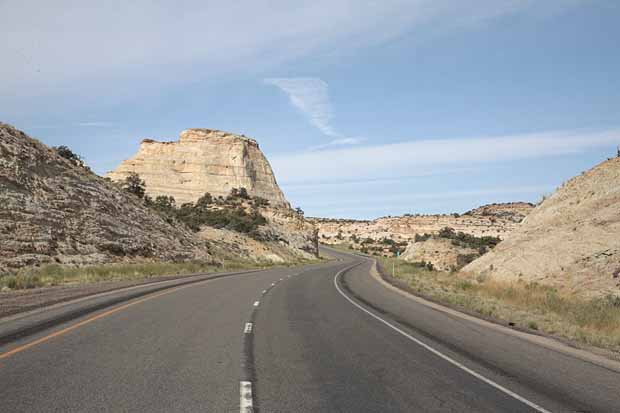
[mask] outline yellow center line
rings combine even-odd
[[[105,317],[121,311],[133,306],[180,290],[194,285],[193,283],[191,284],[178,287],[151,295],[135,301],[131,302],[96,315],[65,328],[33,341],[17,347],[4,353],[0,353],[0,360],[5,359],[33,347],[70,332],[83,326]],[[204,280],[208,282],[212,280]]]

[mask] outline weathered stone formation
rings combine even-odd
[[[492,251],[465,267],[463,271],[511,281],[533,281],[570,290],[575,293],[620,295],[620,158],[613,158],[574,178],[567,182],[528,215],[521,225],[512,232]]]
[[[329,244],[340,243],[354,239],[363,240],[367,238],[377,241],[387,238],[399,242],[411,241],[417,234],[421,235],[426,233],[435,234],[445,227],[452,227],[455,231],[477,236],[491,236],[503,238],[518,226],[527,214],[535,207],[531,204],[522,202],[486,205],[462,214],[418,215],[410,215],[380,218],[370,221],[364,221],[337,219],[325,219],[317,218],[313,219],[319,230],[320,241]]]
[[[290,209],[267,207],[260,207],[260,213],[267,219],[267,224],[259,227],[260,241],[242,233],[231,231],[226,229],[203,226],[198,234],[200,238],[211,241],[212,251],[219,257],[230,257],[241,258],[261,262],[269,261],[279,263],[295,261],[302,259],[315,259],[318,255],[318,249],[316,235],[314,226],[306,221],[301,215]]]
[[[118,189],[111,183],[93,173],[88,169],[60,156],[57,152],[9,125],[0,123],[0,272],[10,272],[19,267],[49,263],[84,264],[123,261],[134,259],[178,260],[193,259],[210,259],[205,242],[197,239],[187,230],[171,226],[158,215],[145,208],[138,198]]]
[[[411,262],[422,262],[431,263],[435,269],[442,271],[451,271],[456,269],[463,265],[461,262],[461,257],[477,257],[480,255],[478,250],[471,248],[456,245],[449,239],[432,237],[424,241],[409,243],[408,247],[401,257],[403,260]]]
[[[147,193],[151,196],[166,195],[174,197],[178,205],[188,202],[194,202],[207,192],[216,197],[220,196],[225,197],[229,194],[232,188],[246,188],[250,196],[266,198],[272,205],[278,207],[291,208],[278,185],[270,165],[255,140],[222,131],[206,129],[189,129],[180,133],[180,139],[176,142],[159,142],[149,139],[143,141],[137,154],[130,159],[125,161],[114,171],[106,176],[115,181],[124,180],[130,173],[135,172],[145,181]]]

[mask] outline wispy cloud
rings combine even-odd
[[[575,154],[598,148],[615,146],[620,130],[609,130],[596,132],[561,131],[507,136],[457,139],[420,140],[400,143],[349,148],[329,149],[319,152],[284,154],[273,156],[271,162],[281,183],[325,182],[350,179],[381,178],[399,175],[409,175],[424,171],[440,171],[447,167],[451,167],[484,163]]]
[[[112,122],[100,121],[84,121],[86,122],[81,122],[77,123],[77,126],[84,127],[107,127],[112,126]]]
[[[340,137],[341,135],[336,132],[330,123],[333,116],[333,111],[329,96],[329,88],[327,83],[321,79],[309,77],[296,77],[294,78],[268,78],[264,80],[265,84],[273,85],[277,87],[287,94],[292,105],[301,111],[303,115],[307,117],[312,124],[324,134],[331,137]]]
[[[310,151],[315,151],[338,147],[357,145],[363,144],[366,140],[365,138],[360,138],[350,137],[348,138],[343,138],[335,139],[327,143],[319,145],[314,146],[310,148]]]

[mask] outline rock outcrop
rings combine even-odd
[[[313,222],[317,225],[321,242],[333,244],[354,239],[362,240],[368,238],[377,241],[387,238],[399,242],[406,242],[412,240],[416,234],[435,234],[445,227],[451,227],[456,231],[480,237],[489,236],[504,238],[507,234],[514,230],[528,213],[535,207],[531,204],[522,202],[498,204],[486,205],[463,214],[417,215],[409,215],[394,217],[385,217],[370,221],[313,218]]]
[[[620,157],[602,163],[567,182],[526,217],[522,224],[511,233],[492,251],[465,267],[463,271],[484,274],[506,280],[520,280],[533,281],[566,289],[576,293],[593,294],[611,293],[620,295]]]
[[[0,272],[8,272],[20,267],[50,263],[79,264],[91,264],[138,259],[166,260],[211,259],[205,242],[198,239],[188,230],[168,224],[157,214],[146,208],[138,198],[120,190],[112,183],[94,174],[87,168],[60,156],[57,151],[48,147],[11,126],[0,123]]]
[[[198,234],[199,237],[212,242],[212,251],[219,257],[241,258],[258,262],[272,262],[276,263],[293,262],[302,259],[315,259],[318,254],[316,247],[316,235],[313,226],[304,220],[303,217],[290,210],[267,207],[268,208],[260,208],[260,213],[266,218],[267,223],[259,228],[261,242],[245,234],[218,228],[203,226]]]
[[[480,252],[476,249],[455,245],[450,239],[433,237],[423,241],[410,243],[401,257],[405,261],[421,263],[422,262],[431,263],[435,269],[442,271],[451,271],[461,267],[464,263],[461,262],[463,258],[469,259],[471,261],[470,257],[478,257]]]
[[[153,197],[160,195],[173,196],[178,205],[188,202],[194,202],[207,192],[215,197],[228,195],[232,188],[246,188],[250,196],[267,199],[273,206],[291,208],[278,186],[270,165],[255,140],[226,132],[207,129],[189,129],[182,132],[178,142],[159,142],[149,139],[143,140],[138,153],[130,159],[125,161],[115,170],[106,175],[114,181],[122,181],[131,173],[137,173],[145,181],[147,194]]]

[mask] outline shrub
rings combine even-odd
[[[242,187],[240,188],[232,188],[229,194],[226,199],[228,201],[238,200],[242,199],[245,200],[249,200],[250,198],[246,188]]]
[[[452,245],[475,249],[478,249],[481,256],[484,247],[484,253],[486,253],[488,249],[492,249],[501,241],[499,237],[485,236],[479,237],[461,232],[456,232],[453,228],[445,227],[438,232],[438,237],[452,240]]]
[[[57,153],[60,156],[68,160],[76,166],[85,167],[85,163],[80,155],[76,154],[67,146],[61,145],[53,148]]]
[[[202,225],[232,230],[237,232],[246,233],[255,238],[262,237],[257,228],[267,223],[266,218],[260,214],[255,205],[249,212],[241,206],[236,206],[220,207],[216,209],[208,207],[214,202],[212,197],[208,192],[195,203],[185,203],[178,207],[173,196],[158,196],[155,200],[150,202],[148,206],[163,215],[168,222],[172,224],[175,220],[181,222],[194,231],[198,231]]]
[[[477,254],[461,254],[457,255],[457,267],[461,268],[465,266],[475,260],[478,256]]]
[[[267,199],[260,197],[255,197],[254,200],[254,205],[257,207],[265,207],[270,205],[269,199],[268,201]]]
[[[416,233],[414,238],[414,242],[422,242],[428,240],[430,237],[431,239],[431,234],[426,233],[422,235]]]
[[[144,181],[140,177],[136,172],[131,172],[125,179],[123,183],[123,189],[130,193],[135,195],[140,198],[144,198],[145,194],[145,189],[146,185]]]

